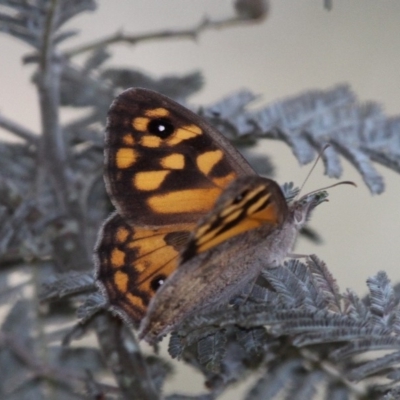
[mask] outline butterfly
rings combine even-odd
[[[306,195],[289,206],[281,189],[275,181],[260,177],[225,137],[199,116],[165,96],[147,89],[131,88],[119,95],[111,105],[108,116],[105,143],[105,186],[116,210],[101,227],[95,249],[96,283],[108,301],[110,309],[139,329],[139,336],[150,342],[155,342],[172,330],[189,315],[230,298],[255,279],[266,265],[272,267],[280,265],[293,247],[297,233],[306,222],[311,211],[328,197],[324,191]]]

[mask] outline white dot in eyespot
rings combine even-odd
[[[165,280],[163,279],[159,279],[158,282],[159,286],[162,286],[165,282]]]
[[[166,130],[166,127],[163,125],[159,125],[158,129],[160,130],[158,131],[162,131],[161,132]]]

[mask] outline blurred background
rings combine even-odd
[[[187,73],[198,69],[203,73],[205,84],[201,92],[190,100],[196,104],[208,104],[242,88],[247,88],[262,96],[259,104],[266,104],[313,89],[326,89],[341,83],[348,83],[361,102],[375,101],[381,104],[387,116],[399,115],[400,108],[400,4],[397,0],[375,1],[371,0],[335,1],[331,10],[327,12],[322,1],[292,0],[271,1],[267,18],[259,23],[203,32],[197,40],[179,39],[149,42],[133,46],[120,44],[113,47],[113,56],[108,63],[117,66],[138,67],[157,77],[166,74]],[[380,166],[375,166],[385,178],[386,190],[382,195],[372,196],[352,166],[342,159],[344,166],[342,179],[356,181],[358,188],[343,186],[330,190],[330,201],[317,208],[310,225],[323,237],[324,243],[319,246],[301,238],[295,252],[303,254],[315,253],[324,260],[343,291],[349,286],[361,295],[366,293],[365,280],[380,269],[385,269],[394,284],[400,281],[398,262],[400,227],[400,213],[398,209],[400,190],[400,176]],[[66,48],[113,34],[119,30],[132,34],[195,27],[206,14],[214,19],[234,15],[231,1],[195,0],[120,0],[116,2],[100,0],[97,12],[75,18],[71,27],[82,31],[77,38],[66,42]],[[35,89],[30,83],[32,67],[22,65],[21,58],[28,50],[23,44],[6,36],[0,36],[1,61],[0,78],[0,113],[40,133],[40,119]],[[285,144],[265,139],[258,151],[269,155],[276,168],[275,178],[280,184],[291,181],[300,186],[311,166],[300,166]],[[323,175],[323,164],[319,163],[306,185],[305,192],[336,182]],[[201,382],[196,386],[192,381],[179,378],[179,388],[183,391],[197,392],[201,387]],[[67,121],[74,113],[67,109],[62,118]],[[231,393],[224,398],[233,398]]]

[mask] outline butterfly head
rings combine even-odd
[[[293,218],[293,222],[297,229],[301,229],[306,223],[309,219],[312,211],[320,204],[328,201],[328,193],[324,190],[320,190],[322,191],[312,192],[305,195],[298,200],[294,201],[290,208],[290,214]]]
[[[298,200],[294,200],[290,208],[290,213],[293,219],[293,223],[297,229],[301,229],[303,227],[310,217],[312,210],[320,204],[328,201],[328,193],[326,190],[337,186],[346,185],[351,185],[357,187],[355,183],[351,181],[342,181],[332,185],[310,192],[302,197]]]

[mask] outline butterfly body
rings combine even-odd
[[[95,249],[96,282],[109,303],[110,308],[136,327],[141,326],[140,335],[149,341],[155,341],[175,327],[185,318],[196,311],[229,299],[257,276],[262,268],[280,265],[292,248],[298,231],[314,207],[325,199],[319,193],[299,200],[289,208],[278,184],[270,179],[259,177],[244,159],[223,136],[200,117],[166,97],[146,89],[128,89],[116,98],[109,111],[105,144],[105,180],[107,190],[116,210],[102,225]]]

